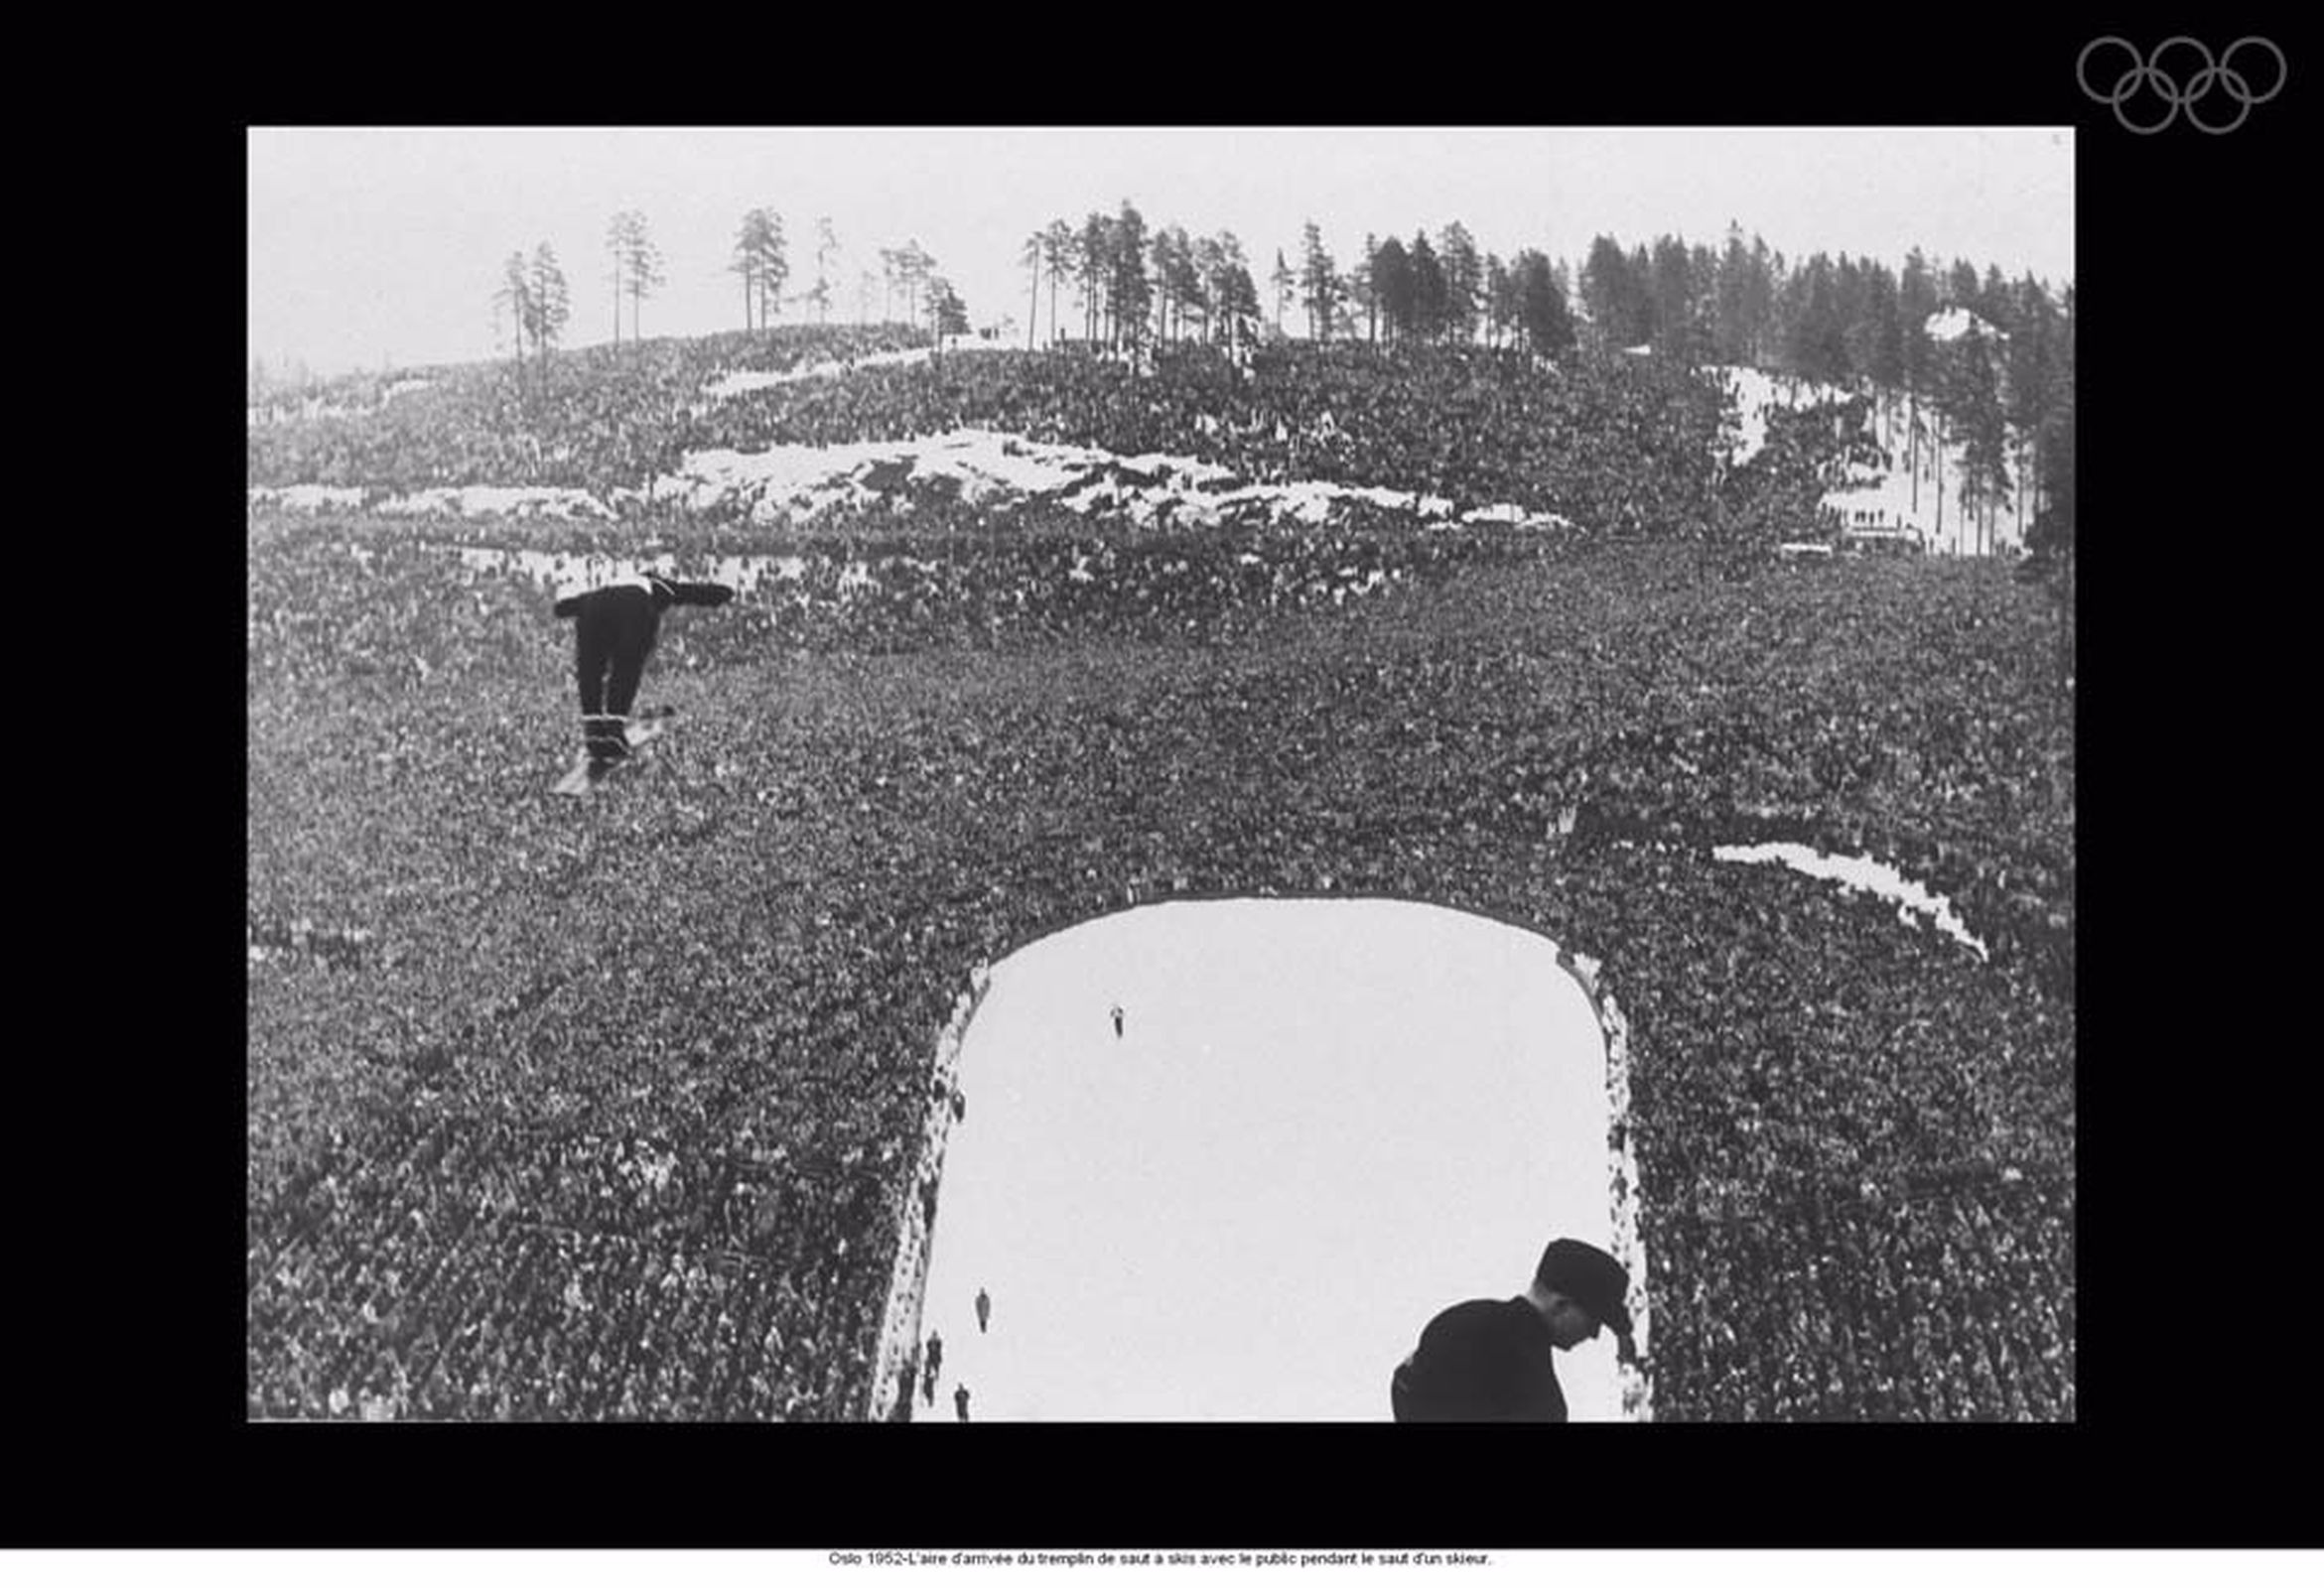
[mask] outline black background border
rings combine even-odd
[[[234,97],[179,112],[170,139],[186,185],[153,197],[166,215],[222,231],[244,190],[246,124],[827,122],[832,124],[2074,125],[2082,471],[2082,811],[2078,1421],[2043,1427],[1610,1427],[1562,1430],[1277,1427],[990,1427],[932,1442],[882,1426],[256,1426],[243,1420],[241,1098],[235,1068],[238,857],[222,831],[182,856],[206,928],[175,960],[148,1038],[124,1200],[94,1217],[137,1223],[139,1258],[126,1265],[90,1231],[74,1294],[25,1365],[18,1447],[37,1452],[9,1530],[21,1546],[1019,1547],[2142,1546],[2314,1543],[2317,1530],[2272,1434],[2306,1435],[2303,1339],[2267,1294],[2304,1246],[2264,1221],[2314,1201],[2293,1179],[2300,1044],[2247,1016],[2269,940],[2218,857],[2293,818],[2289,722],[2310,674],[2291,615],[2270,611],[2271,535],[2303,533],[2274,481],[2300,455],[2268,389],[2294,326],[2238,286],[2240,272],[2296,262],[2293,139],[2313,59],[2286,27],[2190,21],[2216,50],[2246,33],[2270,36],[2292,62],[2288,89],[2229,136],[2128,134],[2073,78],[2082,46],[2124,25],[1964,14],[1986,31],[1824,16],[1816,29],[1628,16],[1620,29],[1478,22],[1432,53],[1353,13],[1329,19],[1341,43],[1211,41],[1193,25],[1077,23],[1038,46],[921,23],[893,38],[793,39],[771,21],[734,57],[694,56],[669,81],[616,51],[561,57],[468,30],[456,41],[254,41]],[[219,541],[242,490],[233,316],[199,323],[201,423],[161,439],[214,494]],[[241,665],[220,611],[240,601],[229,557],[177,559],[196,599],[160,617],[222,674]],[[170,825],[231,821],[226,809],[173,802]],[[221,246],[204,252],[222,301],[238,257]],[[1819,238],[1769,236],[1789,256],[1815,251]],[[1382,216],[1398,229],[1453,216]]]

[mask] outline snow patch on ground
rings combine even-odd
[[[974,427],[924,437],[824,446],[778,445],[754,451],[712,449],[686,454],[675,472],[652,479],[642,491],[616,490],[604,495],[573,487],[473,484],[440,486],[387,498],[375,510],[394,516],[613,518],[625,501],[672,503],[697,511],[740,510],[758,522],[804,522],[841,509],[865,509],[920,488],[952,493],[973,508],[1041,500],[1081,514],[1108,513],[1142,526],[1213,527],[1250,523],[1321,526],[1352,504],[1368,504],[1430,523],[1500,524],[1533,531],[1569,530],[1572,524],[1559,515],[1504,502],[1460,510],[1444,495],[1321,481],[1250,482],[1225,465],[1160,452],[1129,456]],[[362,506],[361,487],[251,487],[249,503],[308,509]],[[723,396],[836,367],[818,365],[814,370],[783,373],[737,372],[708,388]],[[925,357],[926,348],[857,359],[858,364]]]
[[[1961,520],[1962,467],[1959,446],[1934,447],[1933,414],[1925,400],[1917,409],[1925,434],[1917,450],[1909,446],[1905,423],[1911,410],[1899,392],[1877,391],[1869,423],[1874,435],[1888,446],[1891,464],[1874,478],[1860,478],[1826,492],[1821,504],[1839,515],[1843,528],[1903,529],[1914,533],[1924,550],[1963,553],[1977,548],[1976,532]],[[1764,447],[1769,411],[1838,401],[1866,394],[1819,382],[1798,382],[1746,366],[1710,365],[1707,371],[1726,382],[1734,395],[1739,429],[1730,461],[1739,466]],[[2014,490],[2010,505],[1993,525],[1996,550],[2016,544],[2018,532]],[[2022,437],[2011,431],[2011,465],[2014,478]]]
[[[1982,317],[1964,308],[1956,307],[1932,314],[1925,323],[1924,331],[1933,341],[1950,342],[1964,336],[1974,328],[1988,340],[2006,340],[2006,334]]]
[[[1986,946],[1969,932],[1948,900],[1898,872],[1894,867],[1865,856],[1830,856],[1796,843],[1770,843],[1753,846],[1721,846],[1713,849],[1714,859],[1745,863],[1783,863],[1812,876],[1835,880],[1851,889],[1870,892],[1899,903],[1899,918],[1910,923],[1916,915],[1932,918],[1938,928],[1974,950],[1982,960],[1989,957]]]
[[[571,487],[467,485],[432,488],[399,496],[381,504],[377,511],[394,516],[438,515],[470,517],[490,516],[568,518],[610,518],[615,516],[605,501],[590,491]]]
[[[811,519],[838,506],[866,507],[900,489],[945,482],[971,505],[1037,498],[1079,513],[1110,512],[1140,524],[1215,525],[1252,519],[1321,525],[1345,503],[1366,502],[1439,523],[1454,518],[1454,503],[1439,495],[1310,480],[1282,483],[1245,483],[1229,467],[1165,454],[1118,455],[1096,448],[1039,442],[1005,433],[969,428],[916,439],[824,447],[778,446],[754,452],[719,449],[687,454],[676,473],[654,480],[645,493],[649,500],[678,502],[695,509],[742,506],[756,521]],[[1547,529],[1567,526],[1565,519],[1509,504],[1495,504],[1460,515],[1460,522],[1500,522]]]
[[[1709,365],[1706,372],[1725,382],[1734,395],[1740,431],[1730,462],[1738,465],[1749,461],[1765,445],[1767,413],[1772,409],[1802,407],[1843,399],[1853,394],[1823,382],[1795,382],[1754,367],[1735,365]]]
[[[702,388],[702,396],[713,402],[722,401],[751,391],[845,374],[855,369],[879,365],[896,365],[922,361],[929,357],[933,349],[923,347],[867,354],[850,360],[825,361],[785,371],[740,370],[730,371],[706,382]]]
[[[710,560],[707,571],[681,574],[670,556],[625,557],[463,546],[457,550],[462,566],[478,572],[509,572],[550,587],[558,599],[645,574],[658,574],[666,577],[703,578],[726,585],[747,596],[767,581],[796,581],[804,577],[806,560],[797,556],[725,556]],[[870,583],[868,567],[860,562],[841,574],[841,585]],[[924,569],[932,565],[902,558]]]
[[[308,511],[317,511],[332,508],[360,508],[366,492],[360,487],[338,487],[315,484],[301,484],[285,487],[255,487],[248,492],[251,506],[283,506]]]

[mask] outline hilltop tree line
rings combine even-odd
[[[1175,223],[1152,229],[1133,201],[1125,198],[1114,216],[1091,210],[1078,226],[1060,217],[1026,235],[1017,261],[1028,271],[1027,346],[1035,344],[1045,282],[1051,340],[1063,340],[1058,295],[1061,284],[1072,283],[1080,316],[1080,339],[1119,347],[1199,339],[1241,349],[1256,339],[1263,310],[1243,245],[1231,230],[1197,238]]]
[[[1454,221],[1435,240],[1418,230],[1410,243],[1367,237],[1362,262],[1342,273],[1311,220],[1304,223],[1298,269],[1277,249],[1264,303],[1244,245],[1231,230],[1196,237],[1177,223],[1154,228],[1127,198],[1112,216],[1092,210],[1078,226],[1060,217],[1026,235],[1017,260],[1028,273],[1027,346],[1036,345],[1045,285],[1050,340],[1067,340],[1059,289],[1070,285],[1077,309],[1079,340],[1116,347],[1203,340],[1239,349],[1256,339],[1267,319],[1279,336],[1294,302],[1305,313],[1308,337],[1322,341],[1359,334],[1374,342],[1461,340],[1553,353],[1573,345],[1574,333],[1563,272],[1538,250],[1524,250],[1508,262],[1479,250],[1464,226]]]
[[[745,331],[765,329],[788,307],[810,307],[818,324],[827,324],[837,284],[832,270],[841,248],[830,216],[817,217],[811,279],[798,293],[785,293],[791,274],[783,216],[763,205],[744,214],[728,269],[742,280]],[[572,319],[572,291],[551,245],[543,240],[528,260],[520,250],[509,255],[493,297],[496,344],[508,346],[520,368],[530,359],[543,371]],[[925,324],[937,335],[964,333],[969,328],[965,303],[915,238],[897,248],[879,250],[883,280],[882,319]],[[628,300],[630,339],[641,339],[641,305],[667,282],[665,262],[642,212],[629,208],[612,216],[606,236],[614,310],[614,343],[621,342],[621,305]],[[858,279],[858,319],[869,321],[873,277],[868,270]]]
[[[1027,346],[1035,345],[1045,296],[1051,341],[1066,340],[1059,289],[1071,287],[1082,341],[1118,347],[1202,340],[1240,349],[1256,339],[1270,309],[1276,335],[1296,301],[1311,339],[1361,338],[1373,343],[1480,343],[1554,357],[1577,346],[1646,351],[1685,362],[1746,365],[1852,391],[1871,384],[1906,396],[1905,439],[1917,508],[1922,446],[1960,449],[1964,512],[1989,525],[2020,483],[2039,482],[2049,521],[2035,521],[2035,549],[2072,535],[2073,290],[1957,259],[1943,269],[1916,247],[1900,267],[1821,251],[1794,263],[1731,223],[1720,249],[1671,234],[1629,247],[1601,233],[1577,273],[1530,248],[1504,261],[1455,220],[1435,234],[1365,236],[1360,258],[1342,270],[1312,220],[1303,221],[1297,268],[1277,249],[1264,305],[1243,242],[1229,229],[1201,237],[1174,223],[1154,228],[1127,198],[1114,213],[1054,219],[1026,235],[1017,260],[1028,273]],[[742,281],[745,330],[765,329],[789,305],[828,323],[839,243],[829,215],[816,220],[811,281],[792,294],[784,217],[763,205],[745,214],[728,268]],[[543,369],[572,316],[570,289],[547,242],[508,258],[494,299],[520,366],[531,356]],[[882,319],[925,326],[939,337],[969,330],[965,304],[917,239],[879,251]],[[607,230],[616,344],[625,295],[632,338],[641,335],[640,307],[667,279],[642,212],[620,210]],[[1932,335],[1932,318],[1957,309],[1970,317],[1958,336]],[[872,274],[859,278],[858,316],[869,320]]]

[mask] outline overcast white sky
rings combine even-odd
[[[1628,246],[1667,231],[1717,244],[1731,218],[1788,256],[1846,252],[1898,263],[1911,246],[2060,283],[2073,277],[2073,129],[1502,129],[1210,128],[972,129],[250,128],[248,352],[272,363],[298,356],[319,372],[490,357],[493,294],[506,255],[548,241],[574,290],[570,346],[608,339],[614,325],[604,234],[615,210],[642,209],[666,262],[667,285],[643,306],[644,334],[702,334],[742,327],[740,282],[727,270],[743,212],[765,204],[785,218],[794,290],[810,279],[816,217],[830,215],[841,247],[832,318],[855,319],[859,272],[878,274],[878,250],[916,237],[960,290],[977,325],[1025,319],[1030,282],[1016,258],[1028,231],[1133,200],[1150,225],[1237,233],[1262,284],[1278,248],[1296,264],[1301,222],[1312,217],[1343,267],[1369,232],[1405,237],[1460,219],[1483,249],[1508,256],[1527,246],[1578,263],[1594,234],[1610,232]]]

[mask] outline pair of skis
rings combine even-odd
[[[664,706],[635,718],[624,734],[631,754],[616,761],[593,761],[586,746],[578,752],[571,766],[553,786],[552,793],[560,797],[580,798],[590,794],[624,767],[634,764],[638,752],[664,732],[674,718],[676,709]]]

